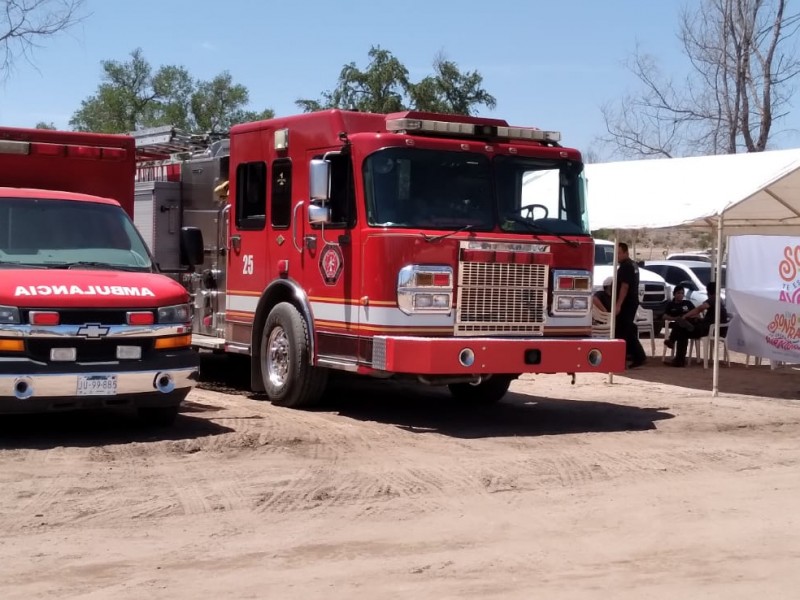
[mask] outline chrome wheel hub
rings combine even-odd
[[[277,387],[282,387],[287,383],[290,357],[289,359],[290,346],[287,334],[282,327],[276,326],[270,333],[267,345],[267,371],[270,382]]]

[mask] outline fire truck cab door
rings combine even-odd
[[[229,229],[230,233],[228,259],[226,311],[226,340],[247,348],[251,345],[252,328],[256,310],[265,286],[272,276],[266,240],[268,235],[267,206],[268,165],[257,139],[247,139],[252,134],[244,134],[239,138],[235,163],[230,166],[233,182],[230,202],[232,206]]]
[[[324,158],[329,164],[329,198],[325,202],[308,200],[300,212],[304,215],[306,263],[306,285],[314,316],[318,342],[318,355],[335,360],[357,361],[358,351],[355,335],[359,320],[360,275],[354,271],[359,263],[353,257],[358,245],[354,239],[356,215],[353,166],[350,154],[333,148],[331,152],[309,152],[307,158],[309,162]],[[308,209],[311,204],[318,206],[324,205],[330,210],[330,221],[326,224],[309,223]]]

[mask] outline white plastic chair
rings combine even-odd
[[[599,338],[608,338],[610,334],[610,321],[611,317],[610,313],[599,310],[596,306],[592,305],[592,337]]]
[[[643,308],[639,305],[635,318],[635,322],[638,329],[639,335],[645,334],[649,336],[651,343],[651,356],[656,356],[655,341],[654,315],[652,310]]]
[[[703,367],[707,369],[708,363],[712,357],[711,353],[712,347],[712,341],[714,337],[714,329],[712,328],[707,336],[701,338],[703,350]],[[723,352],[723,360],[729,368],[730,366],[730,359],[726,341],[727,337],[720,337],[719,342],[722,346]],[[727,331],[728,323],[720,323],[720,336]]]
[[[767,359],[771,370],[775,370],[782,367],[785,363],[778,361],[774,361]],[[762,357],[757,356],[753,356],[753,361],[754,366],[761,366],[762,362]],[[749,366],[751,355],[747,354],[745,360],[745,367]]]

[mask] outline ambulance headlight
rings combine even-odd
[[[186,304],[182,304],[164,307],[160,307],[158,310],[158,324],[179,324],[187,323],[191,321],[192,314],[190,305]]]
[[[7,306],[0,306],[0,324],[18,324],[21,322],[20,319],[19,309],[15,307]]]

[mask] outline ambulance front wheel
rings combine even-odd
[[[310,339],[309,327],[297,308],[289,303],[283,302],[276,305],[267,316],[261,342],[260,364],[263,383],[267,395],[274,404],[293,408],[308,407],[318,402],[324,391],[327,381],[327,370],[311,366]]]
[[[450,384],[448,387],[452,396],[455,400],[462,401],[473,404],[493,404],[500,401],[506,395],[513,377],[501,375],[495,375],[476,385],[466,383],[454,384]]]

